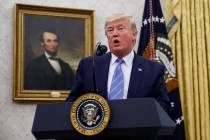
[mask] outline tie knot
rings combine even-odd
[[[119,59],[119,58],[115,61],[119,64],[125,63],[124,62],[124,60],[123,59]]]
[[[49,57],[50,60],[57,60],[58,62],[59,58],[55,57]]]

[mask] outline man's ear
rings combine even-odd
[[[43,48],[44,44],[43,41],[42,43],[41,41],[40,43]]]
[[[132,33],[133,37],[132,41],[133,39],[133,45],[135,45],[137,36],[137,34],[138,33],[134,32]]]
[[[133,36],[133,40],[136,40],[137,37],[137,33],[135,32],[132,33]]]
[[[137,32],[133,32],[133,35],[136,39],[137,35]]]

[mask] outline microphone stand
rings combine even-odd
[[[95,73],[95,57],[93,55],[93,88],[95,93],[98,94],[98,90],[96,86],[96,81],[95,76],[96,78]]]
[[[101,42],[99,42],[96,44],[96,48],[95,51],[93,55],[93,63],[92,61],[93,65],[93,68],[92,66],[93,70],[93,85],[94,91],[97,95],[98,93],[98,89],[96,85],[96,79],[95,64],[95,56],[100,56],[104,54],[105,52],[106,54],[107,48],[105,45],[101,45]]]
[[[98,46],[99,47],[101,43],[102,42],[98,42],[96,45],[96,47],[95,51],[93,55],[93,63],[92,61],[93,65],[92,67],[93,69],[93,88],[95,93],[98,94],[98,90],[96,86],[96,78],[95,74],[96,76],[95,67],[95,58]]]

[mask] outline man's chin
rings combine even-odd
[[[57,52],[47,52],[48,54],[52,56],[56,56],[57,54]]]
[[[113,47],[112,51],[118,53],[122,52],[123,51],[121,47],[119,46],[115,47]]]
[[[114,50],[116,51],[112,51],[113,54],[118,57],[123,57],[123,55],[122,51],[118,50]]]

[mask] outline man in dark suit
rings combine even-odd
[[[142,57],[137,55],[133,50],[136,40],[137,32],[136,25],[133,18],[131,16],[120,14],[107,18],[105,25],[105,33],[108,39],[108,41],[110,52],[101,56],[89,57],[85,58],[81,60],[78,67],[75,82],[72,91],[66,100],[71,102],[80,96],[86,93],[96,93],[102,96],[108,100],[115,100],[133,98],[137,98],[154,97],[158,101],[165,111],[168,111],[169,107],[169,100],[165,83],[164,76],[164,66],[154,61],[148,60]],[[143,137],[140,139],[149,140],[160,140],[162,137],[151,136],[153,137]],[[95,76],[96,86],[94,84],[94,78]],[[94,68],[93,65],[93,58],[94,60]]]
[[[75,77],[73,71],[67,63],[60,59],[56,57],[58,50],[59,38],[57,34],[55,32],[51,31],[46,31],[42,33],[40,41],[41,41],[41,45],[44,49],[45,50],[44,54],[37,58],[33,60],[29,64],[26,68],[25,70],[24,83],[24,87],[25,89],[36,90],[71,90],[72,88],[74,77]]]
[[[137,32],[136,25],[132,17],[123,14],[119,14],[109,18],[107,18],[105,26],[105,33],[108,39],[108,41],[110,52],[101,56],[95,56],[95,73],[97,93],[99,94],[108,100],[112,100],[132,98],[154,97],[162,106],[167,111],[169,100],[165,84],[164,75],[164,66],[156,62],[144,59],[143,57],[137,55],[133,50],[136,40]],[[93,57],[88,57],[81,60],[79,66],[77,70],[76,79],[71,93],[67,99],[67,101],[74,101],[78,97],[86,93],[95,92],[94,86],[93,73]],[[121,64],[117,63],[120,59]],[[118,75],[116,74],[117,72],[122,74]],[[114,87],[113,83],[118,85]],[[114,91],[114,93],[111,92]]]

